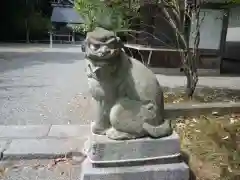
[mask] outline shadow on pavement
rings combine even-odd
[[[57,51],[50,51],[52,52],[47,51],[27,52],[0,52],[0,73],[3,72],[16,69],[23,68],[27,67],[28,66],[40,65],[48,63],[52,63],[69,64],[73,63],[76,61],[83,60],[85,55],[81,52],[73,51],[67,52],[69,51],[62,51],[58,48]]]

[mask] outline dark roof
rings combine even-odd
[[[84,23],[84,21],[82,17],[78,14],[74,8],[68,7],[54,7],[52,13],[51,20],[52,22],[65,23],[80,24]]]
[[[51,0],[51,2],[52,6],[56,6],[61,7],[65,6],[66,7],[73,7],[74,5],[74,0]]]

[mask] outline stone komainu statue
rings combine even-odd
[[[97,28],[93,31],[88,33],[86,39],[85,44],[86,68],[90,93],[96,101],[98,105],[98,118],[92,123],[91,128],[92,132],[96,134],[106,135],[109,139],[122,140],[140,138],[150,136],[148,137],[158,138],[172,134],[172,129],[169,121],[164,120],[164,104],[163,93],[159,84],[155,76],[150,69],[146,67],[139,61],[129,57],[125,54],[121,40],[115,36],[114,32],[106,30],[102,28]]]

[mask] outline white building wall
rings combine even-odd
[[[230,9],[229,20],[228,28],[227,32],[226,41],[225,47],[224,56],[223,56],[225,59],[236,60],[240,61],[240,7],[235,7],[237,8],[232,8]]]
[[[223,18],[224,13],[223,10],[203,9],[200,12],[200,39],[199,48],[204,49],[211,49],[216,50],[220,48],[221,32],[222,32]],[[194,34],[196,26],[196,21],[193,19],[191,27],[189,43],[189,46],[192,47],[194,46],[194,40],[195,34]]]
[[[231,8],[230,11],[229,18],[229,22],[227,34],[226,41],[239,42],[240,42],[240,7],[235,7],[237,8]]]

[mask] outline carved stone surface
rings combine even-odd
[[[86,50],[86,70],[88,78],[88,82],[91,95],[96,101],[98,105],[98,117],[91,125],[92,132],[96,134],[105,135],[111,139],[120,140],[133,139],[145,137],[151,137],[158,138],[170,135],[173,132],[169,121],[164,120],[164,103],[162,90],[153,72],[140,62],[127,56],[122,49],[122,43],[119,38],[115,36],[113,32],[100,28],[96,28],[94,31],[87,34],[85,50]]]
[[[150,164],[146,165],[144,164],[136,166],[111,167],[95,167],[90,163],[88,159],[87,158],[83,164],[83,172],[81,175],[81,180],[188,180],[189,178],[189,170],[188,166],[184,163],[183,162],[167,164]]]
[[[175,131],[173,134],[169,136],[161,138],[156,139],[148,138],[142,138],[134,140],[118,141],[109,139],[105,136],[101,135],[94,135],[96,134],[91,135],[86,146],[89,146],[89,151],[87,154],[91,163],[100,163],[102,164],[123,162],[142,161],[153,160],[171,158],[179,157],[180,153],[180,142],[179,137]]]
[[[164,120],[164,105],[163,92],[153,72],[140,62],[127,56],[122,49],[122,44],[119,38],[112,32],[101,28],[98,28],[87,34],[85,50],[86,50],[86,70],[88,78],[89,89],[98,106],[98,118],[92,123],[91,127],[92,133],[85,145],[85,151],[87,157],[82,166],[81,180],[157,180],[161,179],[168,180],[189,180],[189,168],[184,162],[180,162],[180,145],[179,136],[172,130],[170,121]]]
[[[81,180],[157,180],[161,179],[168,180],[189,180],[189,167],[185,163],[181,161],[180,154],[180,138],[174,131],[171,136],[156,139],[148,138],[141,138],[134,140],[112,140],[103,135],[92,134],[89,140],[86,144],[86,148],[87,158],[82,165],[82,169]]]

